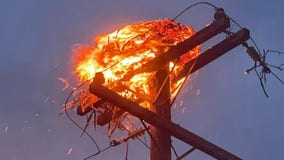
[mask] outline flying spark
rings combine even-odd
[[[6,134],[8,130],[8,126],[7,126],[4,131]]]
[[[64,83],[65,86],[62,88],[62,91],[66,90],[69,86],[69,85],[68,81],[61,77],[56,78],[61,81],[63,83]]]
[[[70,148],[67,153],[67,155],[71,155],[71,154],[73,150],[74,149]]]
[[[44,103],[47,103],[49,100],[49,96],[45,98]]]
[[[199,96],[200,94],[200,89],[197,89],[196,91],[196,95]]]

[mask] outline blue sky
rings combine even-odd
[[[72,67],[71,59],[72,54],[71,49],[73,45],[79,43],[90,44],[95,36],[112,31],[126,24],[158,19],[171,18],[187,6],[198,1],[181,0],[177,1],[171,0],[107,0],[103,1],[93,0],[80,1],[70,0],[46,1],[28,0],[24,1],[10,0],[2,0],[0,10],[1,23],[0,28],[0,53],[1,57],[0,70],[1,76],[0,111],[0,159],[13,160],[58,159],[75,160],[84,158],[94,152],[96,148],[87,137],[80,138],[80,130],[70,123],[65,116],[57,117],[62,105],[69,91],[61,92],[63,85],[56,77],[68,77],[70,81],[74,81],[74,77],[70,74]],[[284,134],[284,110],[283,106],[284,88],[274,77],[268,75],[267,88],[270,98],[265,98],[255,74],[244,75],[243,72],[253,64],[252,60],[247,55],[244,48],[239,47],[198,71],[185,87],[179,101],[184,100],[185,111],[182,115],[180,110],[173,110],[173,121],[244,159],[256,159],[260,160],[273,159],[279,159],[283,158]],[[283,51],[284,31],[284,24],[283,20],[284,4],[280,1],[270,2],[262,0],[240,1],[220,1],[209,1],[225,9],[226,13],[251,31],[251,35],[255,40],[261,49],[273,49]],[[178,21],[187,25],[191,25],[198,30],[202,28],[212,20],[213,12],[211,8],[203,5],[195,8],[183,15]],[[141,160],[148,159],[149,151],[142,145],[135,141],[131,141],[129,159]],[[124,159],[125,146],[123,145],[102,154],[95,159]],[[95,133],[91,131],[102,147],[108,143],[105,128],[100,128]],[[196,150],[185,159],[209,160],[213,159]],[[284,56],[271,55],[268,60],[274,65],[284,61]],[[180,154],[190,147],[174,139],[174,144]],[[216,43],[218,38],[202,46],[203,49]],[[67,155],[68,148],[73,148],[71,155]],[[200,95],[196,95],[196,89],[200,89]],[[278,74],[284,79],[284,72]]]

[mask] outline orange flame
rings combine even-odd
[[[144,107],[149,107],[152,103],[155,93],[153,81],[154,73],[143,73],[135,75],[128,81],[120,81],[127,72],[137,69],[157,56],[166,52],[171,47],[193,35],[195,32],[193,28],[189,26],[184,26],[169,19],[160,20],[130,25],[128,25],[111,33],[100,36],[94,39],[95,45],[93,46],[78,46],[75,51],[75,58],[74,56],[75,68],[74,72],[78,77],[80,83],[89,80],[95,77],[96,73],[101,72],[106,80],[103,85],[114,90],[121,95],[134,101],[135,101]],[[176,74],[182,69],[183,64],[195,57],[199,54],[200,47],[199,46],[180,57],[180,59],[176,62],[171,62],[170,67],[171,73],[170,78]],[[171,92],[173,93],[180,84],[171,84]],[[185,79],[178,81],[178,83],[182,83]]]

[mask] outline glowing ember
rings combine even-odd
[[[69,85],[68,81],[63,78],[59,77],[58,76],[58,80],[60,80],[63,84],[64,82],[64,88],[63,86],[62,91],[66,90],[69,86]]]
[[[195,33],[192,27],[178,24],[168,18],[164,20],[160,20],[136,24],[132,25],[128,25],[111,33],[100,36],[95,39],[95,46],[85,46],[81,45],[76,47],[74,56],[75,68],[74,72],[78,77],[80,83],[85,82],[94,78],[101,79],[102,85],[103,85],[115,91],[121,95],[129,99],[138,103],[144,107],[148,107],[153,103],[156,91],[154,89],[153,78],[156,73],[143,73],[133,76],[130,80],[126,81],[121,80],[127,72],[137,69],[157,56],[166,52],[171,47],[193,35]],[[198,55],[200,48],[199,46],[180,57],[180,59],[175,62],[170,62],[170,71],[171,69],[170,79],[182,69],[183,64],[190,60]],[[83,109],[97,100],[92,94],[87,94],[80,98],[87,99],[85,105],[80,104]],[[171,84],[171,91],[172,95],[184,80],[184,78],[175,84]],[[98,73],[102,73],[102,78],[97,77]]]
[[[199,96],[201,92],[200,93],[200,89],[197,89],[196,91],[196,95]]]
[[[6,134],[8,131],[8,126],[7,126],[4,131]]]
[[[69,149],[67,153],[67,155],[71,155],[71,154],[73,150],[74,149],[70,148]]]

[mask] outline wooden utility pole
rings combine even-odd
[[[144,120],[154,126],[164,131],[164,133],[169,133],[173,136],[203,152],[219,160],[240,160],[242,159],[210,142],[191,132],[170,121],[160,118],[160,116],[144,108],[136,103],[129,100],[121,96],[115,92],[107,88],[100,85],[101,84],[92,83],[90,86],[90,92],[95,95],[126,111],[131,114]]]
[[[158,115],[162,119],[166,121],[171,121],[171,115],[170,94],[170,83],[168,75],[169,75],[169,65],[165,65],[162,69],[158,70],[155,76],[154,84],[155,82],[156,98],[155,103],[151,106],[150,110],[154,113]],[[171,160],[171,134],[162,129],[153,125],[150,128],[151,139],[150,150],[150,160]]]
[[[171,160],[171,135],[194,147],[188,153],[192,152],[195,148],[219,160],[240,160],[240,158],[225,150],[176,124],[171,121],[170,106],[170,84],[168,76],[169,72],[169,68],[168,65],[170,61],[174,60],[195,47],[196,46],[228,28],[229,26],[229,20],[226,15],[220,16],[218,13],[219,18],[210,25],[198,32],[188,39],[169,49],[167,53],[162,54],[133,72],[129,72],[122,80],[126,80],[139,73],[157,71],[155,78],[156,96],[155,103],[150,110],[146,109],[135,103],[121,96],[115,92],[101,85],[95,81],[90,86],[90,92],[95,95],[101,98],[101,101],[107,101],[112,104],[147,122],[152,125],[150,129],[151,143],[151,160]],[[184,69],[176,78],[178,79],[192,73],[216,59],[235,47],[243,43],[250,38],[249,31],[245,28],[231,35],[224,40],[206,51],[202,54],[185,64]]]
[[[170,121],[170,118],[167,119],[161,118],[161,115],[156,114],[127,99],[122,97],[115,92],[108,89],[95,82],[90,85],[90,92],[95,95],[99,97],[105,101],[107,101],[120,108],[128,112],[133,115],[142,119],[156,127],[160,129],[161,133],[166,133],[165,135],[169,134],[203,152],[219,160],[240,160],[240,158],[227,151],[208,141]],[[199,69],[222,55],[231,49],[243,43],[249,39],[249,31],[246,29],[242,29],[226,39],[205,52],[205,54],[199,56],[195,59],[189,62],[186,65],[184,73],[189,72],[190,66],[187,66],[190,64],[196,66],[196,61],[200,61],[197,63],[201,63],[193,70],[190,73]],[[163,141],[159,141],[158,143],[163,143]],[[156,156],[153,152],[153,156]],[[159,71],[158,73],[163,73]],[[159,154],[164,154],[163,152],[161,153]],[[152,159],[152,153],[151,156]]]

